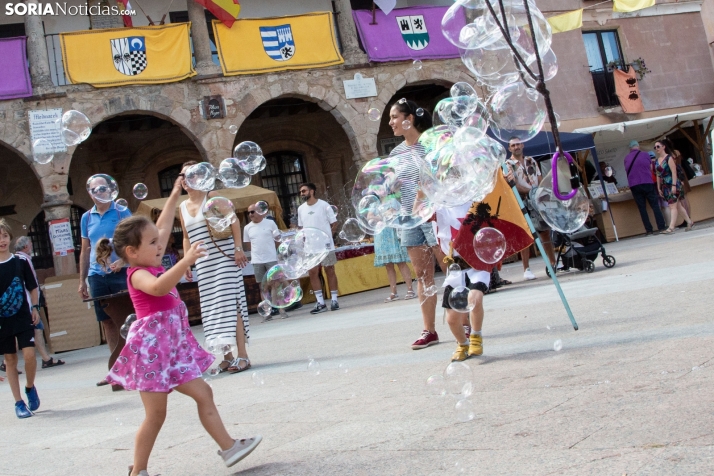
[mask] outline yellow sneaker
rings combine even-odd
[[[467,344],[463,344],[465,345],[458,344],[456,349],[452,356],[451,362],[458,361],[463,361],[467,359],[468,355],[469,345]]]
[[[479,356],[483,354],[482,336],[478,335],[470,335],[469,340],[468,352],[468,356]]]

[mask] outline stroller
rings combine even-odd
[[[562,263],[562,271],[568,271],[573,268],[590,273],[594,271],[595,267],[594,261],[600,253],[603,263],[606,268],[611,268],[615,266],[616,260],[613,255],[608,255],[604,247],[596,235],[598,229],[583,227],[574,233],[568,234],[553,231],[553,246],[558,249],[555,268],[557,269],[559,263]],[[549,277],[551,274],[545,269]]]

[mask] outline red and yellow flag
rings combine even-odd
[[[228,28],[231,28],[236,19],[238,18],[241,8],[238,0],[194,0],[208,10],[220,21]]]

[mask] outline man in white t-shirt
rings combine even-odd
[[[277,263],[276,243],[273,236],[273,231],[278,230],[276,223],[257,212],[255,204],[248,206],[248,214],[251,221],[245,226],[243,234],[243,241],[247,244],[246,247],[251,253],[251,263],[253,267],[256,282],[259,286],[266,272]],[[273,313],[263,320],[269,320],[280,312],[277,308],[273,308]],[[284,313],[283,317],[288,317]]]
[[[317,301],[315,308],[309,312],[313,314],[325,312],[327,307],[324,301],[319,275],[320,271],[320,266],[324,266],[326,273],[331,296],[331,311],[340,310],[337,298],[338,283],[334,268],[337,261],[334,249],[333,235],[337,226],[337,221],[334,211],[328,203],[316,198],[316,186],[312,183],[306,183],[301,185],[299,190],[301,199],[304,203],[298,208],[298,228],[316,228],[322,230],[329,237],[330,251],[328,255],[320,264],[309,270],[311,285]]]

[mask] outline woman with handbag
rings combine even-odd
[[[670,210],[671,217],[669,227],[661,234],[670,234],[674,233],[678,215],[681,214],[687,224],[685,231],[691,231],[694,225],[683,205],[681,200],[684,196],[681,178],[679,176],[675,161],[672,155],[672,148],[671,143],[667,139],[663,139],[656,142],[654,148],[655,149],[656,161],[655,169],[657,174],[657,186],[659,195],[667,202]]]
[[[200,299],[200,305],[205,338],[235,338],[238,355],[226,354],[220,370],[235,373],[249,369],[251,365],[247,352],[246,345],[249,339],[249,320],[242,269],[249,263],[240,245],[242,241],[239,220],[232,224],[225,234],[216,232],[208,224],[203,213],[203,207],[208,199],[220,195],[216,192],[206,192],[190,188],[184,178],[185,171],[197,162],[184,163],[181,175],[182,185],[188,194],[188,199],[180,204],[180,214],[183,233],[183,246],[185,250],[197,241],[203,241],[208,251],[208,257],[196,263],[197,277]],[[189,281],[194,280],[189,268],[186,277]]]

